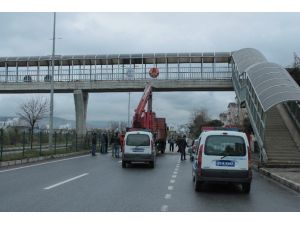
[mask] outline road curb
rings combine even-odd
[[[298,192],[300,192],[300,184],[296,183],[281,176],[270,172],[267,169],[263,168],[259,168],[259,172],[264,175],[271,178],[276,181],[294,190]]]
[[[82,151],[80,152],[75,152],[71,153],[61,154],[46,156],[42,156],[38,157],[21,159],[20,160],[2,161],[0,163],[0,168],[3,167],[7,167],[19,165],[30,163],[32,163],[36,162],[49,160],[53,159],[62,158],[73,156],[88,154],[88,152],[86,151]]]

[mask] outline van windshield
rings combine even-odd
[[[206,155],[231,156],[245,156],[246,154],[246,148],[245,143],[243,138],[238,136],[222,135],[213,135],[208,137],[207,137],[205,145],[205,151],[204,151]]]
[[[127,137],[126,141],[126,145],[129,146],[149,146],[150,144],[150,139],[148,135],[142,134],[129,134]]]

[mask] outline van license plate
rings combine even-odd
[[[216,162],[216,166],[221,166],[230,167],[234,167],[235,166],[235,162],[230,160],[217,160]]]
[[[136,152],[144,152],[145,149],[140,147],[136,147],[131,149],[133,150],[131,151]]]

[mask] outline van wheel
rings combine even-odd
[[[154,161],[150,161],[149,166],[150,164],[150,168],[154,168]]]
[[[203,182],[197,181],[195,177],[194,180],[195,178],[194,185],[194,189],[196,192],[200,192],[203,191]]]
[[[122,161],[122,168],[126,168],[126,162],[124,161]]]
[[[247,194],[249,194],[249,193],[251,189],[251,183],[243,183],[242,186],[242,191]]]

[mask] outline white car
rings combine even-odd
[[[245,133],[241,132],[221,130],[202,132],[199,138],[199,146],[196,150],[192,173],[195,191],[201,191],[205,182],[217,182],[237,183],[242,185],[242,191],[249,194],[250,191],[252,176],[250,161],[250,150],[248,141]]]
[[[124,150],[122,156],[122,167],[125,168],[127,163],[138,162],[142,162],[149,163],[150,167],[154,169],[156,157],[156,152],[154,144],[153,137],[152,133],[147,131],[131,131],[126,133],[125,137],[124,146]]]

